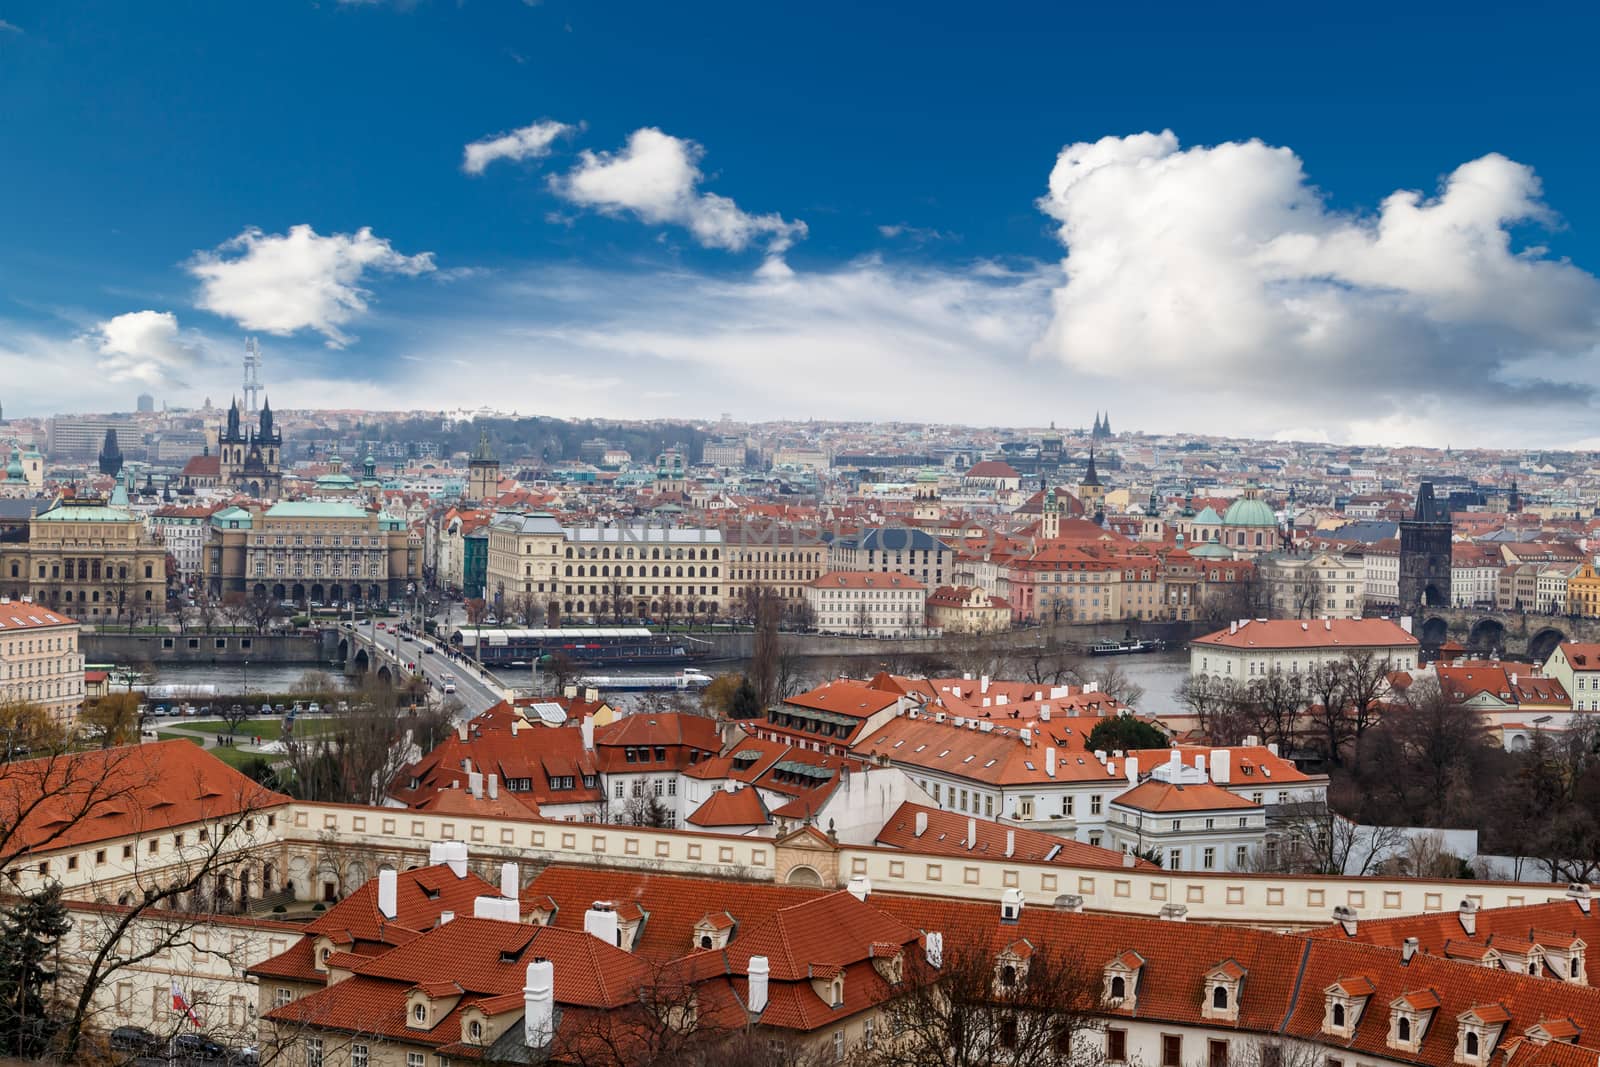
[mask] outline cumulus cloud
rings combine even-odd
[[[670,135],[655,128],[642,128],[632,132],[624,149],[614,153],[584,151],[574,169],[551,179],[552,190],[574,204],[614,215],[629,213],[652,225],[672,224],[685,227],[702,246],[740,252],[756,240],[766,239],[768,255],[779,255],[807,232],[804,221],[787,221],[776,213],[755,215],[742,211],[732,199],[698,189],[703,178],[699,165],[705,151],[698,143]]]
[[[1328,208],[1291,150],[1254,141],[1184,149],[1168,130],[1067,145],[1059,155],[1039,207],[1059,223],[1066,280],[1052,295],[1052,320],[1036,350],[1079,370],[1126,381],[1203,388],[1236,401],[1254,397],[1286,421],[1320,417],[1369,427],[1389,425],[1424,392],[1506,400],[1537,391],[1558,402],[1586,399],[1585,385],[1554,396],[1520,364],[1525,356],[1584,356],[1600,342],[1600,285],[1593,276],[1536,248],[1514,248],[1511,228],[1552,221],[1533,170],[1494,153],[1463,164],[1444,179],[1436,195],[1395,191],[1372,214],[1348,214]]]
[[[119,315],[99,323],[91,333],[90,340],[98,354],[98,370],[110,380],[116,382],[136,382],[148,385],[170,384],[182,386],[186,374],[203,359],[203,349],[197,339],[185,337],[180,331],[177,318],[173,313],[143,310]]]
[[[342,347],[352,340],[341,328],[367,311],[370,292],[360,284],[368,273],[421,274],[435,270],[432,253],[404,256],[366,227],[353,234],[318,235],[309,225],[302,224],[279,236],[251,228],[212,251],[196,253],[186,267],[201,283],[196,305],[203,309],[234,320],[245,328],[285,336],[307,328],[323,334],[329,347]]]
[[[469,175],[481,175],[490,164],[499,160],[521,161],[528,159],[539,159],[549,155],[554,140],[572,130],[571,126],[555,121],[543,120],[526,126],[475,141],[465,146],[462,168]]]

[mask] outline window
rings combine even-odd
[[[305,1059],[306,1067],[323,1067],[323,1041],[319,1038],[307,1038],[305,1044]]]
[[[1119,1001],[1125,998],[1126,988],[1126,979],[1122,976],[1118,975],[1111,978],[1109,990],[1109,999]]]
[[[1283,1050],[1281,1045],[1266,1045],[1261,1048],[1260,1059],[1260,1067],[1283,1067]]]
[[[1090,815],[1099,815],[1102,811],[1102,796],[1097,794],[1090,797]]]
[[[1479,1035],[1475,1032],[1470,1030],[1465,1034],[1464,1045],[1464,1051],[1467,1056],[1475,1057],[1479,1055],[1480,1044],[1479,1039]]]
[[[1204,847],[1202,854],[1202,864],[1203,868],[1209,870],[1215,868],[1215,847]]]
[[[1397,1028],[1397,1036],[1399,1041],[1408,1043],[1411,1039],[1411,1023],[1408,1018],[1402,1017],[1398,1019]]]
[[[408,1052],[406,1058],[407,1067],[425,1067],[425,1054],[418,1052]]]
[[[1162,1034],[1161,1039],[1161,1067],[1182,1067],[1182,1036],[1172,1034]]]
[[[355,1043],[351,1047],[350,1067],[369,1067],[370,1057],[369,1046],[363,1043]]]
[[[1000,1046],[1006,1049],[1015,1049],[1018,1039],[1018,1025],[1015,1016],[1007,1016],[1001,1020],[998,1037]]]
[[[1346,1024],[1346,1011],[1342,1004],[1335,1003],[1332,1007],[1331,1016],[1332,1026],[1338,1029],[1343,1029]]]
[[[427,1010],[426,1005],[419,1003],[414,1006],[412,1013],[413,1022],[419,1025],[425,1024],[427,1018]]]
[[[1223,986],[1219,985],[1214,988],[1212,1000],[1214,1009],[1226,1011],[1228,1007],[1228,994],[1227,989]]]
[[[1228,1067],[1228,1042],[1224,1040],[1209,1040],[1208,1045],[1208,1067]],[[1164,1044],[1167,1039],[1163,1038]]]
[[[293,1001],[293,994],[291,989],[286,987],[276,987],[274,997],[274,1007],[282,1007],[288,1005]]]
[[[875,1042],[875,1021],[871,1017],[864,1021],[863,1032],[863,1044],[866,1049],[873,1049]]]
[[[834,1032],[833,1039],[833,1047],[834,1057],[836,1061],[841,1061],[844,1059],[845,1045],[845,1035],[843,1030],[839,1030]]]

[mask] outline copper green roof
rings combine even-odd
[[[136,521],[131,513],[121,508],[110,507],[99,503],[88,503],[77,501],[64,501],[58,505],[38,515],[35,521],[46,522],[127,522]]]

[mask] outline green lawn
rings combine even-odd
[[[241,723],[234,732],[236,736],[259,736],[265,741],[281,739],[284,735],[281,720],[275,717],[268,719],[248,719]],[[333,731],[336,726],[336,719],[325,715],[297,717],[293,731],[294,736],[314,736]],[[229,734],[229,727],[221,720],[207,720],[175,722],[165,724],[168,729],[176,727],[208,735]]]
[[[240,769],[246,764],[259,758],[271,761],[278,758],[268,754],[251,752],[236,748],[223,746],[206,749],[213,755],[236,769]],[[170,732],[162,731],[157,733],[158,740],[188,740],[203,747],[201,738]]]

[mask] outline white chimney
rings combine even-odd
[[[1234,621],[1230,621],[1229,630],[1230,635],[1236,635],[1238,628],[1238,624],[1236,620]]]
[[[1008,829],[1006,832],[1006,846],[1004,856],[1007,858],[1013,857],[1015,850],[1015,829]]]
[[[397,871],[385,868],[379,871],[378,884],[378,910],[384,918],[392,920],[397,917]]]
[[[977,832],[976,825],[977,821],[975,817],[969,817],[967,821],[967,831],[965,845],[966,849],[970,851],[975,848],[976,844]]]
[[[429,866],[437,866],[445,863],[447,859],[447,851],[446,846],[449,842],[434,842],[429,844]]]
[[[1469,899],[1462,899],[1458,911],[1458,916],[1461,926],[1468,937],[1475,936],[1477,905]]]
[[[445,910],[440,913],[438,924],[441,926],[450,923],[455,917],[455,912],[452,910]]]
[[[1056,749],[1053,747],[1046,747],[1046,759],[1045,763],[1047,776],[1051,778],[1055,778],[1056,768]]]
[[[1181,752],[1175,748],[1169,751],[1168,763],[1175,772],[1181,765]]]
[[[1419,939],[1416,937],[1408,937],[1404,939],[1402,949],[1402,963],[1408,963],[1419,949]]]
[[[1512,687],[1516,687],[1518,683],[1518,674],[1514,672],[1510,674],[1510,683]]]
[[[460,723],[457,728],[458,737],[459,741],[464,742],[468,741],[468,727],[466,723]]]
[[[609,902],[596,901],[584,916],[584,928],[586,932],[613,946],[619,946],[619,925],[617,916]]]
[[[455,877],[462,879],[466,877],[468,872],[468,848],[466,842],[456,841],[445,842],[445,859]]]
[[[1023,728],[1020,732],[1020,736],[1023,744],[1027,747],[1031,747],[1032,741],[1032,731],[1027,728]]]
[[[1139,761],[1137,757],[1130,756],[1125,761],[1126,778],[1130,785],[1137,785],[1139,776]]]
[[[504,862],[501,867],[500,890],[501,896],[507,898],[517,898],[520,893],[520,878],[518,865],[514,862]]]
[[[525,1011],[524,1022],[524,1043],[531,1048],[544,1048],[552,1042],[554,1033],[554,1008],[553,963],[548,960],[537,960],[527,966],[524,994]]]
[[[1570,883],[1566,894],[1569,899],[1573,899],[1582,913],[1589,914],[1591,905],[1591,892],[1589,883]]]
[[[1044,704],[1040,706],[1039,715],[1040,722],[1049,722],[1051,717],[1051,708],[1049,704]]]
[[[980,687],[979,692],[985,694],[988,692],[991,680],[989,675],[982,675],[980,678]]]
[[[1356,936],[1358,929],[1358,914],[1355,909],[1344,905],[1337,905],[1333,910],[1334,919],[1340,924],[1347,936],[1352,937]]]
[[[1231,783],[1231,750],[1223,748],[1215,750],[1212,754],[1212,762],[1211,777],[1213,782],[1218,785],[1227,785]]]
[[[1094,755],[1098,762],[1100,762],[1102,765],[1106,763],[1107,757],[1105,750],[1095,750]]]
[[[510,727],[512,736],[517,737],[523,724],[523,720],[519,717],[514,716],[511,721]]]
[[[1001,903],[1001,921],[1013,922],[1018,921],[1023,907],[1023,897],[1020,890],[1013,888],[1004,890]]]
[[[499,790],[499,777],[497,773],[489,773],[486,780],[487,788],[487,794],[490,799],[497,799]]]
[[[483,773],[474,771],[468,773],[468,788],[469,794],[475,798],[483,796]]]
[[[847,891],[859,901],[865,901],[871,890],[869,879],[865,876],[858,875],[852,877],[847,886]]]
[[[479,896],[474,899],[474,917],[515,923],[520,921],[520,906],[517,898],[507,898],[496,896]]]
[[[1402,616],[1400,620],[1400,625],[1407,634],[1413,634],[1413,621],[1411,616]]]
[[[1204,775],[1206,771],[1206,763],[1207,761],[1205,753],[1200,753],[1195,755],[1195,767]]]
[[[1266,747],[1270,754],[1275,757],[1279,755],[1279,747],[1277,742],[1269,742]]]
[[[765,956],[750,956],[748,963],[748,998],[747,1007],[750,1012],[758,1014],[765,1010],[768,1000],[768,987],[770,971],[769,959]]]
[[[571,700],[577,699],[578,693],[578,686],[570,683],[563,687],[563,694],[564,698]]]
[[[592,715],[584,715],[580,724],[583,748],[587,751],[592,751],[594,747],[595,727]]]
[[[927,830],[928,822],[928,816],[926,811],[920,811],[915,814],[914,827],[914,836],[919,837],[923,836]]]
[[[1324,628],[1326,632],[1331,632],[1331,617],[1325,617],[1323,621],[1324,621]]]
[[[942,967],[942,949],[943,941],[941,931],[929,931],[924,936],[924,952],[927,963],[931,966],[937,968]]]

